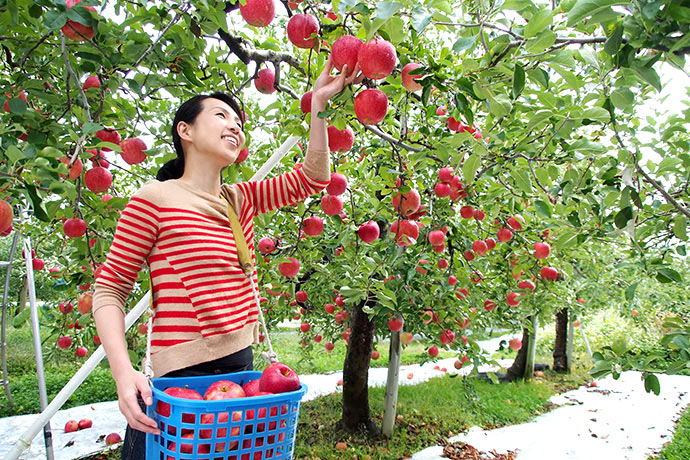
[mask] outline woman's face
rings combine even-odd
[[[202,101],[203,109],[197,116],[193,123],[188,125],[187,136],[181,136],[190,143],[195,151],[205,156],[210,160],[214,159],[218,161],[220,166],[224,167],[234,162],[245,144],[245,136],[242,130],[242,123],[240,117],[227,103],[215,98],[207,98]]]

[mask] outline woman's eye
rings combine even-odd
[[[225,117],[224,113],[220,112],[215,115],[219,115],[224,118],[225,118]]]

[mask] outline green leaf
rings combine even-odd
[[[623,33],[623,26],[619,23],[611,35],[607,39],[604,45],[604,49],[606,53],[613,56],[618,52],[622,43]]]
[[[634,94],[629,88],[623,87],[624,88],[619,88],[612,92],[610,96],[612,102],[615,107],[620,109],[624,109],[631,106],[634,101]]]
[[[679,239],[683,241],[687,241],[688,237],[687,232],[687,228],[688,224],[687,219],[683,216],[677,216],[675,219],[673,229],[674,235]]]
[[[33,212],[35,217],[40,220],[44,222],[49,222],[50,220],[47,214],[42,205],[42,201],[38,195],[34,186],[26,183],[26,190],[32,203]]]
[[[478,170],[481,163],[481,159],[478,154],[474,153],[464,162],[462,169],[465,182],[469,183],[473,183],[476,172]]]
[[[611,346],[611,350],[612,348],[613,352],[620,356],[624,354],[627,350],[627,347],[625,338],[621,337],[621,338],[616,339],[612,345]]]
[[[24,114],[27,110],[27,104],[22,99],[16,98],[11,98],[8,103],[10,110],[11,113],[20,114]]]
[[[534,204],[537,212],[544,217],[549,218],[553,215],[552,214],[551,206],[547,203],[541,200],[535,200]]]
[[[668,11],[672,18],[679,22],[690,23],[690,8],[677,4],[671,3],[666,6],[666,10]]]
[[[616,227],[620,229],[624,228],[627,224],[629,220],[633,219],[633,210],[631,206],[627,206],[619,211],[616,215],[614,219]]]
[[[519,169],[515,169],[510,173],[514,180],[518,188],[526,194],[532,194],[532,187],[531,180],[529,174],[525,170]]]
[[[550,29],[546,29],[541,32],[535,37],[528,40],[526,46],[526,50],[533,53],[543,52],[544,51],[555,43],[557,38],[556,34]]]
[[[416,32],[422,32],[426,26],[430,23],[432,19],[432,15],[425,7],[418,5],[412,11],[412,25]]]
[[[560,235],[558,239],[555,244],[555,249],[559,251],[574,246],[577,242],[578,233],[574,230],[570,229],[565,229]]]
[[[642,66],[631,67],[634,71],[640,78],[648,83],[652,86],[659,91],[661,91],[661,84],[660,77],[654,69]]]
[[[31,311],[29,307],[24,307],[24,308],[21,312],[14,316],[12,323],[14,328],[21,328],[26,322],[30,316]]]
[[[547,109],[542,109],[544,110],[539,110],[535,113],[527,124],[526,131],[530,131],[543,122],[551,117],[553,113],[552,111]]]
[[[48,10],[44,16],[44,23],[47,29],[53,31],[57,30],[61,28],[66,24],[67,20],[67,16],[65,12],[61,12],[54,10]]]
[[[676,271],[672,269],[668,268],[662,268],[658,270],[656,278],[660,283],[682,282],[682,278],[680,274]]]
[[[524,29],[524,38],[530,38],[535,36],[547,28],[552,24],[553,18],[552,11],[547,8],[540,10],[530,18],[528,23]]]
[[[637,287],[639,283],[632,283],[625,291],[625,295],[626,301],[631,302],[633,301]]]
[[[90,135],[103,128],[100,124],[91,122],[86,122],[82,127],[83,132],[88,135]]]
[[[377,3],[375,11],[375,17],[379,19],[386,20],[392,17],[403,5],[402,3],[391,1],[385,1]]]
[[[578,0],[568,13],[568,21],[567,23],[568,27],[574,26],[581,21],[614,5],[624,3],[619,0]]]
[[[658,378],[655,374],[646,374],[644,378],[645,382],[644,381],[645,390],[649,393],[653,393],[658,396],[660,393],[660,383]]]
[[[525,80],[525,72],[523,67],[518,63],[516,63],[514,68],[513,81],[512,89],[513,99],[516,99],[522,92],[524,88]]]
[[[23,151],[14,145],[10,145],[5,151],[4,155],[9,159],[10,163],[14,164],[18,161],[27,158]]]
[[[601,107],[592,107],[583,111],[582,116],[583,119],[589,119],[599,121],[603,123],[608,123],[610,120],[610,113],[605,109]]]
[[[477,37],[476,35],[469,37],[463,37],[456,40],[452,48],[455,53],[459,53],[465,50],[469,49],[474,46]]]

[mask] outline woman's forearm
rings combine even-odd
[[[99,337],[104,348],[109,362],[113,378],[117,381],[119,377],[133,369],[127,348],[125,337],[125,326],[124,317],[119,307],[115,306],[105,306],[94,312],[94,318]]]
[[[326,181],[330,181],[330,156],[328,148],[328,142],[327,125],[326,120],[318,117],[318,113],[326,109],[326,102],[313,97],[312,99],[310,125],[310,132],[309,143],[303,166],[307,174],[315,180]]]

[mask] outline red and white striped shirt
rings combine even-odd
[[[127,298],[144,263],[148,263],[152,276],[154,312],[151,354],[155,376],[159,376],[175,370],[226,356],[258,342],[258,315],[250,283],[239,264],[236,245],[227,215],[227,200],[193,188],[179,180],[149,181],[133,195],[121,215],[110,250],[99,276],[96,280],[93,307],[94,311],[108,305],[117,305],[124,313]],[[267,180],[223,186],[225,194],[235,197],[234,205],[254,259],[253,216],[299,202],[323,189],[328,183],[310,178],[302,168]]]

